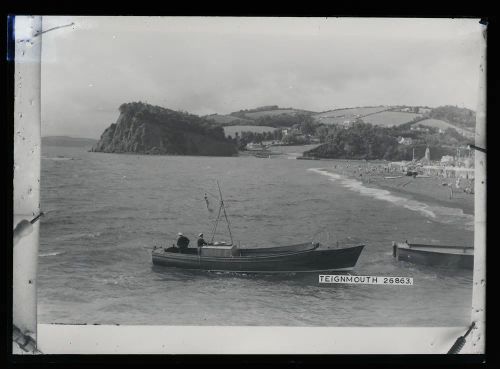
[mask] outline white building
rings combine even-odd
[[[449,155],[446,155],[441,158],[441,163],[449,163],[454,162],[454,157]]]
[[[402,137],[398,138],[398,140],[399,145],[400,144],[407,145],[411,145],[413,143],[413,139],[410,137],[404,138],[406,137]]]

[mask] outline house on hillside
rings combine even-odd
[[[410,145],[413,144],[413,139],[410,137],[398,137],[398,144],[406,145]]]
[[[412,125],[410,128],[411,131],[428,132],[429,132],[429,128],[422,125],[415,124],[417,125]]]
[[[283,137],[289,135],[295,134],[300,134],[300,130],[297,128],[291,127],[293,128],[288,128],[282,129],[282,135]]]
[[[347,129],[353,125],[354,121],[352,120],[344,120],[342,124],[342,126],[346,129]]]
[[[454,158],[454,157],[449,155],[445,155],[440,159],[442,160],[440,160],[442,164],[449,164],[453,163],[455,159]]]
[[[245,150],[253,151],[258,150],[262,150],[266,149],[266,145],[265,147],[262,143],[256,143],[250,142],[252,143],[248,143],[245,148],[247,149]]]
[[[432,110],[431,108],[419,107],[418,109],[418,113],[421,114],[425,114],[430,113],[431,109]]]

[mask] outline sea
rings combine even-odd
[[[152,156],[128,154],[92,153],[81,147],[42,146],[41,207],[45,214],[41,219],[37,289],[38,297],[38,322],[66,324],[294,326],[389,326],[412,327],[465,326],[469,324],[472,295],[472,271],[421,266],[393,260],[392,241],[398,241],[458,245],[473,245],[473,216],[463,214],[460,210],[423,202],[408,195],[390,193],[334,172],[335,161],[295,160],[301,148],[287,147],[278,155],[269,158],[243,157]],[[318,274],[259,275],[179,270],[152,265],[151,250],[154,246],[168,246],[174,243],[178,232],[183,232],[194,244],[199,232],[210,238],[219,205],[218,183],[222,191],[233,238],[242,247],[263,247],[318,241],[325,247],[359,242],[366,245],[351,275],[413,277],[413,285],[318,284]],[[225,220],[219,223],[214,240],[229,241],[228,226]]]

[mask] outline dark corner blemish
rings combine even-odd
[[[488,26],[488,20],[485,18],[481,18],[479,22],[479,23],[483,25]]]
[[[7,18],[7,53],[6,58],[8,62],[10,62],[14,60],[15,54],[15,15],[8,15]]]

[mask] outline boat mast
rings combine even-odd
[[[231,244],[233,244],[234,243],[231,230],[230,227],[230,223],[228,218],[227,215],[224,203],[220,186],[218,181],[217,179],[217,183],[220,196],[220,204],[218,213],[217,217],[212,234],[211,242],[214,242],[213,241],[218,224],[220,217],[221,209],[224,213],[224,215],[226,220],[230,238],[231,240]]]
[[[215,222],[214,227],[212,231],[212,235],[210,243],[213,243],[214,238],[215,234],[218,224],[220,217],[221,210],[221,206],[219,206],[218,214]]]

